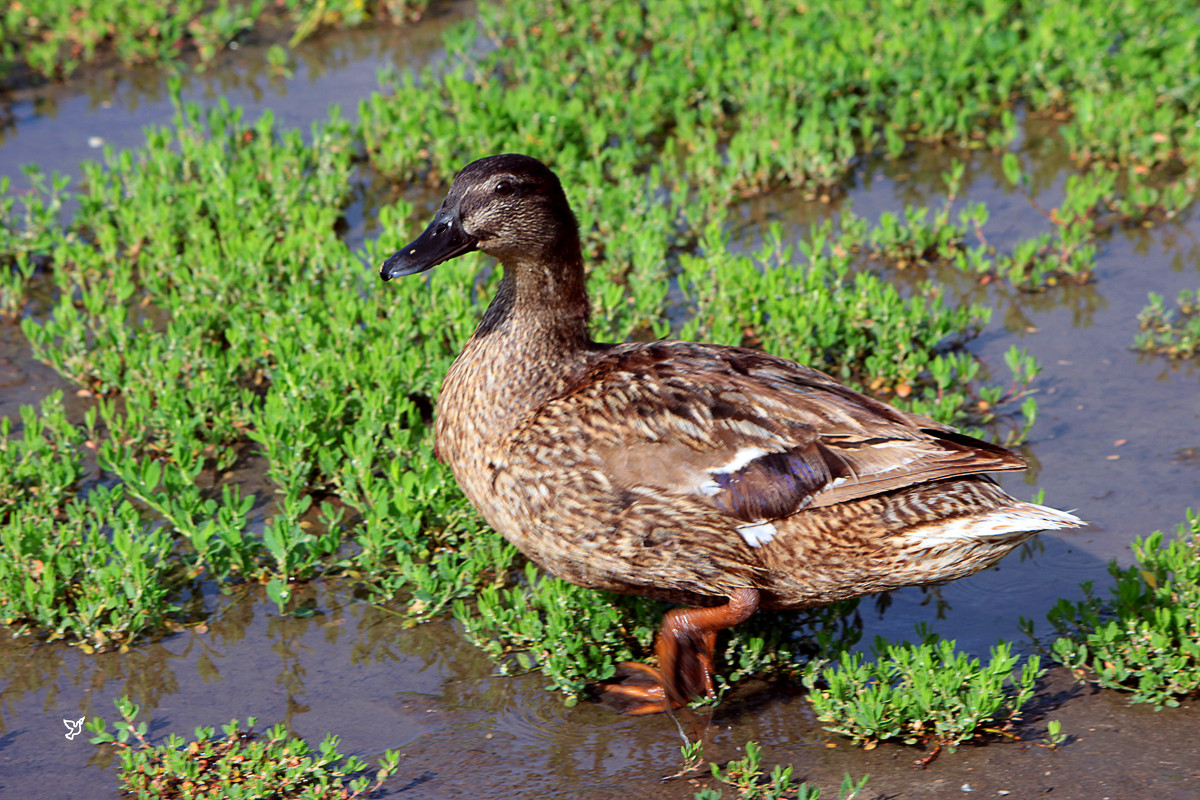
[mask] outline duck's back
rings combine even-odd
[[[438,411],[457,421],[439,428],[439,446],[470,498],[492,525],[549,571],[584,586],[650,594],[695,605],[747,586],[764,590],[766,605],[804,607],[893,587],[959,578],[994,562],[1034,531],[1071,524],[1074,517],[1014,500],[981,473],[1025,467],[1018,455],[867,398],[817,371],[755,351],[681,342],[657,342],[581,349],[535,375],[489,382],[473,375],[473,398],[457,397],[464,376],[451,375]],[[537,384],[540,402],[522,409],[510,386]],[[472,414],[457,406],[465,401],[493,408]],[[485,363],[489,357],[468,347],[463,356]],[[481,414],[492,427],[484,433]]]

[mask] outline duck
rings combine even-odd
[[[424,232],[381,264],[383,281],[424,272],[475,250],[497,259],[503,274],[481,321],[446,373],[435,407],[435,450],[485,521],[546,572],[585,588],[657,598],[679,606],[666,612],[653,647],[658,664],[624,663],[626,678],[602,684],[599,691],[632,715],[673,711],[696,698],[716,698],[714,655],[717,633],[750,619],[759,609],[805,609],[907,586],[947,582],[987,569],[1036,533],[1085,525],[1073,514],[1013,498],[988,473],[1022,470],[1027,464],[1019,454],[857,392],[819,371],[755,349],[684,341],[600,343],[589,335],[589,299],[578,223],[558,176],[539,159],[522,154],[500,154],[470,162],[455,175],[445,199]]]

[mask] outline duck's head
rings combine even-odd
[[[518,154],[503,154],[484,158],[468,164],[455,177],[446,198],[431,223],[419,237],[386,260],[380,270],[383,280],[422,272],[460,255],[477,250],[497,258],[507,265],[526,260],[552,263],[579,256],[578,226],[557,176],[538,159]]]

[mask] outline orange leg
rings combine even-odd
[[[657,670],[642,663],[626,662],[621,665],[625,670],[640,674],[631,682],[606,684],[601,688],[605,694],[617,700],[626,714],[639,715],[663,712],[684,706],[690,697],[715,697],[713,658],[717,632],[745,621],[757,611],[759,603],[759,591],[748,588],[734,591],[725,605],[708,608],[674,609],[665,614],[655,648],[660,666]]]

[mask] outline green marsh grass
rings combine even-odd
[[[42,78],[66,78],[106,55],[125,64],[165,61],[172,62],[187,54],[195,54],[201,64],[210,61],[229,44],[271,21],[294,29],[292,45],[320,29],[355,27],[371,21],[420,19],[428,0],[273,0],[217,0],[175,0],[169,4],[150,0],[97,0],[84,4],[51,0],[22,0],[10,3],[0,19],[0,89],[14,79],[21,80],[23,71]]]
[[[1134,348],[1141,351],[1166,356],[1173,359],[1188,359],[1200,354],[1200,291],[1182,290],[1177,297],[1177,310],[1169,310],[1165,308],[1163,296],[1155,293],[1149,293],[1149,303],[1137,317],[1141,331],[1135,336]]]
[[[1136,564],[1126,569],[1111,561],[1109,571],[1115,582],[1107,601],[1097,597],[1090,582],[1082,585],[1085,597],[1082,601],[1061,600],[1049,613],[1049,620],[1061,635],[1053,644],[1053,656],[1080,676],[1107,688],[1132,692],[1131,701],[1175,707],[1182,699],[1200,694],[1200,516],[1190,509],[1176,539],[1167,542],[1160,531],[1133,543]]]
[[[1008,379],[966,349],[991,312],[981,305],[954,306],[932,278],[900,293],[887,280],[897,271],[949,263],[979,278],[1035,291],[1090,277],[1095,252],[1113,225],[1173,218],[1191,203],[1197,186],[1197,21],[1150,0],[1117,17],[1102,3],[1054,3],[1034,8],[1002,3],[853,3],[803,10],[758,2],[571,3],[491,3],[446,35],[446,58],[434,69],[391,73],[350,123],[336,111],[305,135],[221,105],[207,111],[180,104],[174,124],[148,129],[144,146],[87,165],[78,188],[31,170],[29,192],[0,204],[0,313],[19,320],[34,352],[94,400],[84,425],[69,425],[54,402],[11,423],[5,455],[22,481],[1,484],[0,512],[21,505],[21,534],[0,563],[0,588],[20,629],[101,646],[125,645],[178,615],[171,603],[194,581],[262,583],[284,611],[297,581],[342,577],[362,583],[374,599],[400,598],[414,622],[453,608],[465,630],[505,667],[538,668],[570,697],[625,658],[646,656],[660,608],[642,601],[617,601],[528,573],[512,547],[480,522],[432,451],[430,420],[440,378],[470,334],[497,277],[479,257],[459,259],[421,278],[380,286],[373,267],[422,229],[418,191],[442,192],[458,166],[487,153],[521,150],[553,162],[579,215],[593,291],[596,337],[619,340],[672,334],[762,347],[812,364],[886,399],[962,426],[1010,426],[1009,441],[1021,441],[1035,418],[1036,362],[1016,349],[1007,356]],[[775,233],[744,247],[728,209],[740,198],[787,187],[812,197],[833,198],[867,156],[903,157],[916,145],[999,151],[1007,181],[1033,198],[1044,189],[1020,158],[1020,116],[1062,116],[1061,139],[1077,165],[1058,208],[1044,209],[1047,228],[1000,253],[988,243],[992,214],[979,203],[960,208],[962,163],[947,172],[945,204],[893,212],[872,226],[848,213],[792,246]],[[790,626],[743,626],[722,643],[731,677],[794,670]],[[338,235],[365,172],[412,191],[366,213],[381,232],[357,253]],[[65,75],[74,66],[54,60],[74,45],[17,27],[4,35],[38,50],[45,70]],[[264,460],[271,490],[256,498],[239,490],[231,475],[255,459]],[[76,602],[78,576],[93,576],[102,608]],[[48,309],[29,309],[34,284],[52,290]],[[586,611],[587,627],[564,625],[563,609]],[[845,643],[827,635],[820,652],[835,655]],[[64,200],[79,207],[68,223],[60,219]]]
[[[84,472],[83,432],[67,421],[60,393],[46,399],[38,411],[28,405],[22,409],[21,434],[15,437],[11,418],[0,419],[0,565],[0,603],[4,623],[17,632],[36,630],[49,639],[69,638],[87,647],[126,647],[136,635],[160,628],[173,608],[168,604],[170,563],[165,559],[173,543],[165,530],[144,524],[140,510],[128,501],[121,486],[94,486],[85,496],[80,493]]]
[[[1011,654],[1008,643],[996,645],[987,664],[955,650],[955,642],[926,635],[922,644],[876,642],[870,661],[862,654],[844,653],[836,665],[823,669],[816,661],[807,669],[804,682],[810,691],[809,698],[826,730],[846,736],[869,750],[885,740],[953,749],[960,743],[998,730],[1004,732],[1020,719],[1021,708],[1033,697],[1038,679],[1044,675],[1037,656],[1032,656],[1017,672],[1018,657]]]
[[[29,182],[29,190],[18,197],[10,193],[11,181],[7,178],[0,178],[0,321],[18,319],[26,304],[29,285],[39,265],[45,261],[45,254],[50,248],[62,223],[62,205],[69,183],[69,179],[57,174],[51,176],[48,183],[46,177],[38,167],[31,165],[22,170]]]
[[[106,164],[85,166],[85,185],[72,226],[54,233],[44,253],[57,299],[44,317],[25,316],[21,325],[35,353],[96,398],[85,427],[102,471],[120,481],[108,494],[79,492],[78,479],[66,489],[82,510],[97,502],[133,513],[130,525],[155,541],[154,570],[145,579],[159,598],[194,579],[262,581],[283,604],[289,583],[333,572],[352,572],[387,596],[404,587],[432,612],[473,589],[482,573],[504,569],[512,550],[480,525],[433,456],[427,433],[428,397],[473,323],[473,304],[459,289],[433,294],[416,282],[400,289],[410,300],[374,293],[365,299],[352,257],[335,231],[346,197],[352,146],[348,126],[335,115],[306,141],[296,132],[278,132],[269,114],[251,124],[224,105],[206,112],[186,105],[171,128],[149,130],[143,151],[110,155]],[[249,519],[251,499],[221,478],[247,455],[262,453],[277,491],[263,525]],[[51,607],[68,584],[11,585],[33,605]],[[20,530],[28,541],[48,541],[59,520],[47,509]],[[128,619],[130,636],[159,624],[168,609],[160,602],[153,612]],[[27,549],[14,551],[13,582],[46,559]],[[83,435],[51,416],[58,439]],[[354,504],[355,522],[350,523],[334,497]],[[21,487],[9,487],[4,503],[20,504]],[[467,274],[448,269],[443,281]],[[30,416],[26,436],[40,423]]]
[[[1112,15],[1104,3],[1053,3],[1030,10],[1004,3],[849,3],[827,8],[671,0],[647,8],[630,0],[563,6],[522,0],[480,10],[484,32],[498,47],[483,58],[474,56],[475,25],[463,25],[447,37],[450,70],[397,77],[392,91],[363,103],[364,137],[373,162],[387,175],[445,181],[446,171],[483,153],[510,150],[551,153],[571,185],[577,168],[606,174],[628,160],[642,171],[659,162],[678,166],[669,173],[711,211],[734,197],[790,185],[818,194],[842,181],[864,153],[885,151],[897,157],[914,141],[1006,149],[1018,135],[1014,109],[1045,116],[1076,112],[1063,131],[1071,156],[1091,172],[1119,169],[1127,185],[1108,189],[1107,201],[1121,208],[1172,215],[1190,203],[1197,180],[1191,167],[1200,153],[1200,132],[1195,128],[1194,47],[1200,23],[1189,17],[1165,30],[1153,21],[1173,14],[1169,1],[1140,2],[1130,14]],[[1128,119],[1127,125],[1098,125],[1101,119]],[[1178,60],[1161,63],[1165,51]],[[685,32],[675,22],[690,19]]]
[[[300,738],[290,735],[281,723],[260,734],[254,733],[255,718],[248,719],[244,728],[237,719],[221,727],[223,735],[218,737],[210,726],[196,728],[191,742],[174,733],[157,745],[147,738],[148,723],[138,720],[140,708],[124,697],[114,702],[120,718],[111,734],[103,717],[93,717],[86,726],[94,734],[90,742],[110,748],[120,757],[119,778],[126,792],[146,800],[190,798],[201,800],[255,800],[268,797],[301,800],[336,800],[371,796],[398,768],[400,756],[395,750],[384,753],[372,780],[365,761],[340,754],[338,736],[328,735],[316,749]]]

